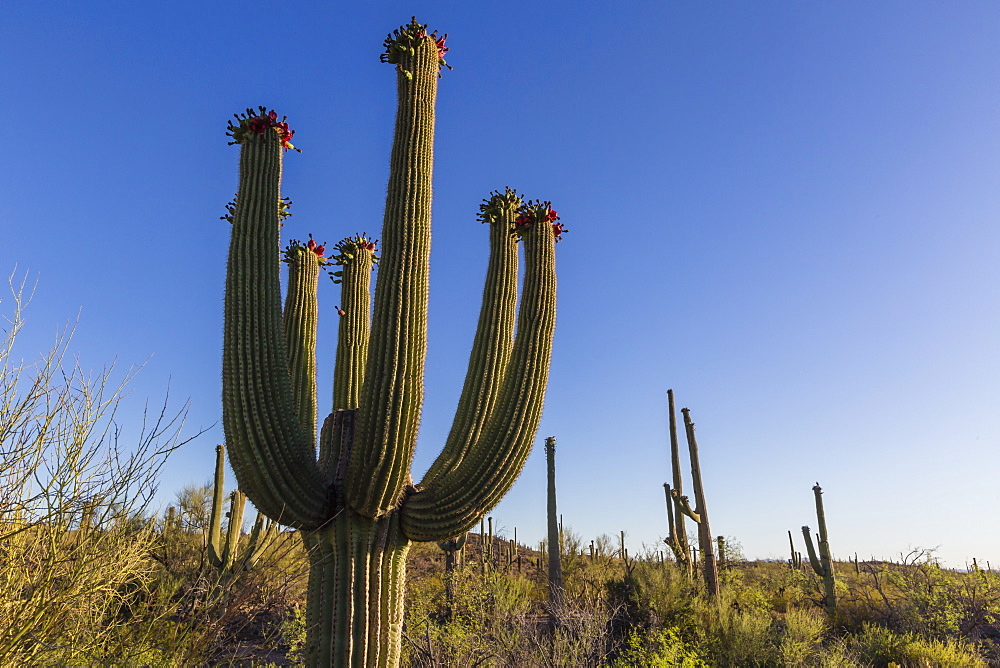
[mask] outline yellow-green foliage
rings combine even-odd
[[[921,638],[914,633],[898,633],[882,627],[866,624],[860,634],[848,639],[847,643],[859,658],[866,663],[878,666],[895,665],[917,668],[973,668],[987,665],[969,643],[958,640],[938,640]]]
[[[93,374],[66,360],[70,334],[58,336],[50,352],[31,364],[20,360],[15,343],[22,324],[22,293],[16,288],[9,299],[8,327],[0,345],[0,663],[4,665],[62,665],[125,661],[157,640],[157,615],[149,613],[152,575],[157,566],[149,550],[156,528],[141,515],[154,489],[155,476],[168,451],[176,445],[175,424],[166,418],[147,426],[128,451],[119,444],[114,419],[131,374],[119,378],[110,367]]]

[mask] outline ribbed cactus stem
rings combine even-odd
[[[221,519],[224,513],[224,469],[225,463],[224,446],[218,445],[216,449],[216,460],[214,474],[213,494],[209,520],[209,528],[207,549],[209,563],[216,568],[224,567],[224,547],[221,530]]]
[[[557,508],[555,466],[556,439],[552,436],[545,439],[545,447],[547,471],[547,491],[548,563],[548,591],[550,605],[558,607],[563,603],[563,583],[561,563],[559,526]]]
[[[235,564],[240,548],[240,542],[242,535],[242,524],[246,501],[246,496],[235,489],[230,495],[230,510],[227,514],[228,522],[225,543],[222,556],[222,569],[230,572]]]
[[[539,425],[548,375],[555,321],[556,278],[555,271],[555,236],[544,212],[550,211],[548,201],[529,205],[523,214],[531,221],[519,230],[524,247],[525,273],[514,342],[494,410],[484,425],[475,444],[470,447],[458,465],[429,484],[421,484],[403,507],[403,529],[413,540],[432,540],[441,535],[453,535],[472,526],[483,511],[496,505],[513,484],[523,468]]]
[[[262,512],[294,527],[317,527],[327,520],[329,504],[327,485],[315,461],[315,437],[299,421],[292,389],[282,317],[279,275],[279,208],[283,142],[276,128],[268,128],[261,134],[242,131],[249,118],[264,118],[263,109],[260,116],[244,115],[232,131],[240,146],[240,188],[233,215],[226,283],[223,370],[223,418],[232,465],[242,489]]]
[[[374,299],[374,310],[364,386],[361,397],[356,441],[350,453],[347,497],[351,507],[367,517],[381,517],[396,508],[410,479],[409,469],[415,447],[423,396],[424,364],[426,355],[435,111],[439,66],[438,50],[432,38],[414,40],[407,51],[399,53],[397,67],[398,105],[381,239],[382,253]]]
[[[316,243],[310,239],[309,246],[293,240],[286,249],[284,258],[288,266],[288,284],[282,318],[287,346],[288,363],[294,404],[299,421],[306,434],[315,435],[317,414],[316,383],[316,355],[318,319],[318,308],[317,297],[320,268],[325,262],[325,257],[315,252]]]
[[[423,487],[432,487],[441,476],[455,469],[478,439],[497,402],[501,385],[513,347],[517,294],[518,259],[516,243],[510,232],[522,207],[522,198],[508,187],[503,193],[498,191],[481,205],[481,218],[490,228],[490,253],[480,313],[463,389],[449,436],[441,453],[432,464],[421,483]]]
[[[216,449],[216,462],[214,478],[213,497],[210,515],[208,543],[208,561],[215,568],[227,573],[252,567],[261,555],[277,538],[279,532],[276,524],[259,513],[248,541],[244,546],[242,538],[242,527],[247,497],[240,490],[234,490],[230,495],[230,509],[228,513],[224,513],[224,491],[225,478],[224,465],[225,461],[224,446],[220,445]],[[221,519],[224,514],[228,520],[228,525],[223,539]]]
[[[375,242],[362,235],[342,239],[337,245],[333,261],[341,268],[333,274],[341,285],[337,347],[334,372],[333,409],[355,409],[359,406],[364,379],[371,325],[371,274],[377,260]]]

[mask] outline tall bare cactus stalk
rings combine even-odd
[[[673,389],[667,390],[672,481],[672,485],[664,482],[667,510],[669,534],[665,541],[672,551],[678,565],[684,571],[690,575],[692,566],[684,519],[685,515],[679,505],[673,503],[672,496],[675,490],[677,495],[683,495],[683,482],[680,457],[680,452]]]
[[[699,550],[701,554],[702,568],[707,592],[711,598],[719,595],[718,567],[715,552],[715,544],[709,522],[700,466],[697,441],[695,435],[695,424],[691,421],[689,408],[682,409],[691,467],[693,488],[696,502],[695,508],[690,507],[689,498],[675,489],[670,492],[673,500],[679,510],[698,525]]]
[[[315,402],[316,281],[327,250],[314,242],[289,248],[289,297],[282,312],[278,262],[282,157],[292,133],[273,111],[246,112],[229,129],[240,149],[240,187],[231,217],[232,233],[226,286],[223,379],[224,422],[232,466],[245,494],[265,515],[302,531],[311,559],[307,608],[307,664],[313,666],[391,666],[399,664],[406,555],[411,541],[445,541],[466,531],[509,490],[524,465],[540,422],[555,322],[555,243],[564,229],[548,202],[524,203],[514,191],[498,192],[482,206],[482,221],[489,225],[491,246],[484,296],[465,383],[451,431],[440,455],[418,485],[410,475],[422,403],[426,349],[436,91],[446,48],[442,38],[415,21],[387,36],[383,60],[395,65],[398,103],[382,234],[382,248],[371,318],[367,308],[374,243],[360,236],[347,239],[337,247],[342,292],[332,414],[322,423],[317,454],[312,410]],[[518,261],[517,240],[524,248],[523,287],[516,322]]]

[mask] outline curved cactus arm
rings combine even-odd
[[[685,495],[678,494],[676,490],[672,490],[671,495],[677,507],[683,515],[687,516],[695,522],[700,523],[701,519],[699,514],[695,510],[691,508],[689,498]]]
[[[372,271],[378,260],[376,253],[376,241],[360,234],[341,240],[335,247],[336,254],[331,259],[340,268],[332,274],[335,283],[341,283],[341,299],[338,311],[339,319],[336,355],[334,374],[333,409],[357,409],[360,403],[361,391],[364,382],[371,323],[371,299],[370,288]]]
[[[221,536],[221,518],[223,514],[224,498],[224,470],[225,458],[223,445],[217,445],[212,504],[210,514],[208,539],[207,543],[208,561],[214,568],[222,568],[224,562],[223,557],[224,549]]]
[[[495,506],[513,484],[525,463],[540,422],[548,376],[556,312],[555,240],[562,229],[561,224],[550,222],[558,217],[547,202],[531,205],[519,220],[516,230],[524,242],[525,258],[525,276],[513,350],[494,410],[477,441],[469,450],[457,468],[437,480],[434,485],[410,495],[402,506],[400,527],[410,540],[425,541],[442,540],[471,528],[484,511]]]
[[[427,317],[435,105],[440,58],[436,40],[416,21],[396,32],[398,36],[387,41],[390,62],[397,64],[398,105],[382,234],[383,251],[375,291],[372,327],[364,384],[359,408],[357,438],[349,455],[349,469],[345,492],[350,506],[361,515],[379,518],[396,508],[410,479],[409,470],[415,447],[422,401],[427,337]]]
[[[223,372],[223,418],[231,463],[241,487],[260,511],[275,520],[299,528],[320,527],[328,518],[328,488],[315,460],[315,435],[306,432],[296,417],[282,324],[279,276],[279,210],[282,150],[290,136],[285,123],[277,123],[275,114],[265,114],[263,107],[259,116],[250,111],[229,127],[236,143],[240,144],[240,186],[233,217],[226,283]]]
[[[480,315],[469,361],[465,382],[450,433],[443,449],[425,475],[420,487],[431,487],[437,478],[454,469],[462,460],[471,445],[477,441],[484,426],[494,409],[513,345],[516,310],[518,261],[516,243],[510,232],[522,204],[522,198],[514,191],[508,188],[501,194],[498,190],[480,207],[482,221],[490,225],[490,254]]]
[[[317,297],[320,268],[327,262],[323,254],[325,247],[310,238],[305,244],[296,239],[291,240],[284,253],[284,260],[288,265],[288,283],[282,318],[287,347],[288,363],[295,410],[305,433],[315,436],[317,415],[316,382],[316,339],[318,323],[318,308]]]
[[[239,562],[242,567],[249,568],[253,567],[259,559],[276,541],[279,533],[276,523],[258,512],[248,540],[245,551],[241,552]]]
[[[814,544],[812,540],[810,527],[806,526],[802,526],[802,531],[806,545],[810,565],[817,576],[824,577],[825,573],[823,567],[815,549]]]

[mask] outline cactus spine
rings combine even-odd
[[[812,489],[814,493],[817,518],[819,529],[819,534],[817,538],[819,551],[818,555],[813,543],[810,529],[807,525],[802,527],[803,534],[811,567],[816,574],[822,579],[824,590],[823,604],[828,614],[834,615],[837,607],[836,584],[832,557],[829,544],[821,488],[818,482]]]
[[[561,562],[561,534],[559,518],[557,511],[555,468],[555,460],[556,440],[553,436],[545,439],[545,448],[547,468],[547,524],[548,534],[547,538],[548,558],[548,590],[550,606],[557,608],[562,604],[563,594],[563,584]]]
[[[497,194],[482,207],[482,220],[490,225],[491,251],[482,308],[465,383],[453,427],[442,451],[421,483],[414,486],[410,472],[422,402],[426,344],[435,100],[445,41],[414,21],[389,35],[383,60],[396,65],[398,102],[382,236],[382,250],[369,330],[360,287],[356,304],[350,302],[350,268],[344,266],[339,336],[365,359],[348,362],[348,353],[338,345],[335,386],[336,393],[334,412],[322,423],[318,458],[309,413],[309,392],[315,393],[315,372],[303,359],[316,330],[315,312],[304,309],[294,325],[282,317],[277,256],[282,149],[292,134],[275,114],[249,112],[231,126],[234,142],[240,144],[240,189],[232,215],[232,234],[226,284],[223,380],[224,422],[231,460],[242,490],[265,515],[302,531],[310,556],[306,651],[308,666],[391,666],[399,664],[406,557],[410,541],[440,541],[463,533],[502,498],[522,470],[539,423],[547,380],[555,316],[555,242],[563,229],[547,202],[525,204],[512,190]],[[517,240],[523,241],[525,265],[523,289],[516,324]],[[290,280],[289,287],[314,302],[310,285],[297,288]],[[368,272],[359,266],[356,276],[366,285]]]

